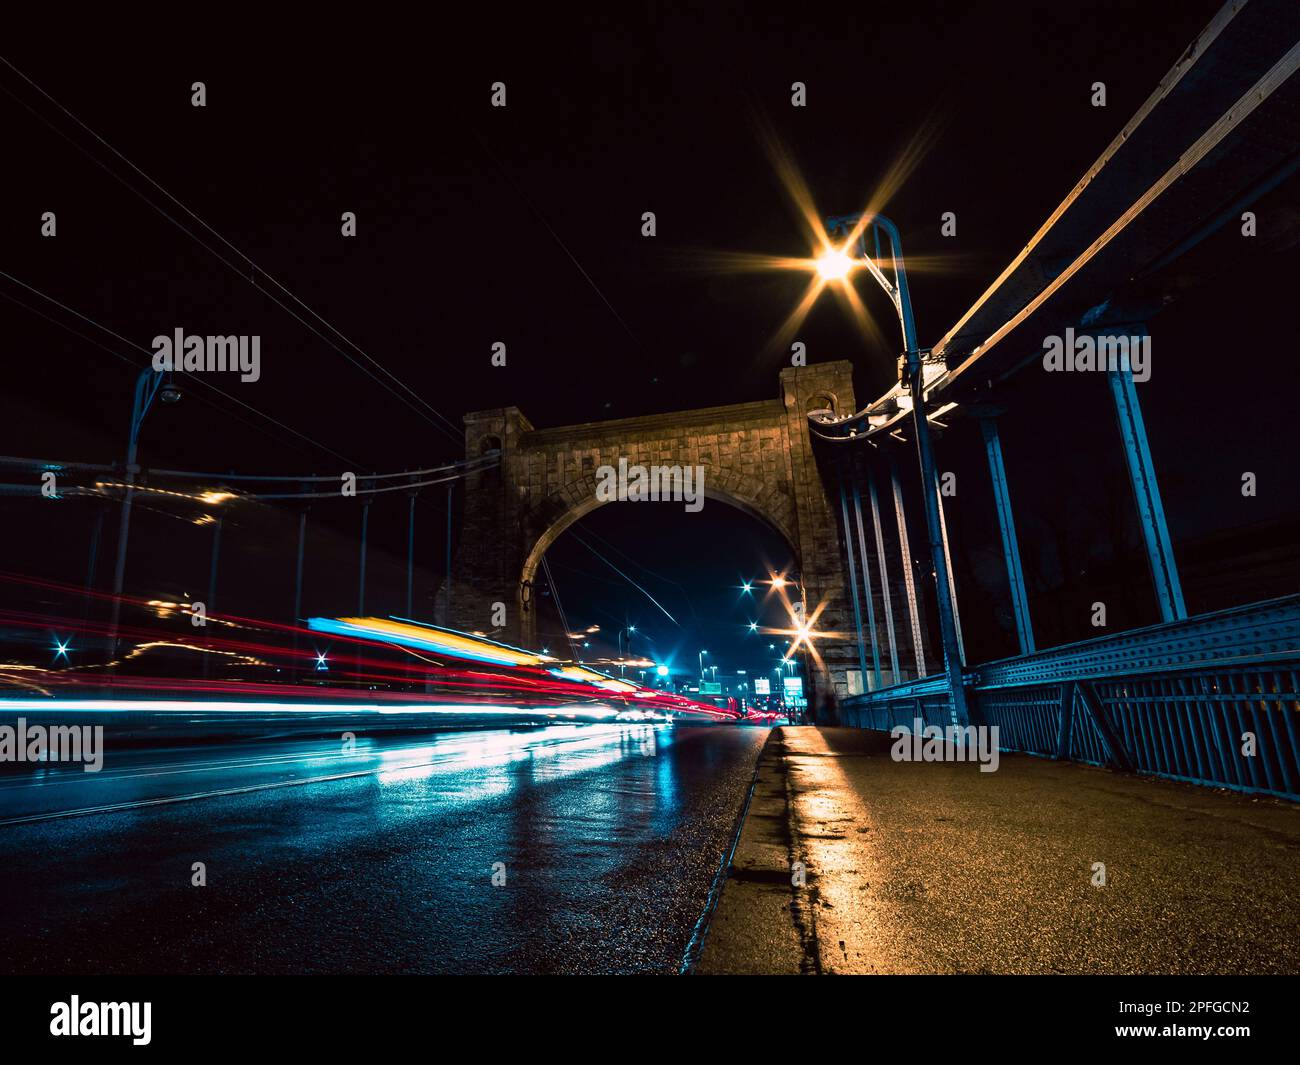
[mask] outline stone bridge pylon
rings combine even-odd
[[[856,665],[845,571],[836,520],[837,504],[824,485],[808,432],[807,413],[815,409],[855,410],[850,363],[838,361],[782,370],[778,399],[538,430],[517,406],[473,412],[465,416],[467,458],[500,449],[501,464],[464,480],[464,521],[452,569],[450,612],[446,606],[446,589],[439,596],[439,617],[456,630],[485,632],[500,641],[538,650],[536,605],[532,593],[542,556],[566,528],[603,504],[596,490],[601,466],[703,466],[705,502],[731,505],[760,520],[781,535],[792,549],[808,614],[824,603],[815,629],[843,634],[844,639],[818,639],[821,666],[806,658],[813,707],[828,708],[847,691],[845,670]],[[491,623],[496,603],[507,605],[504,629]]]

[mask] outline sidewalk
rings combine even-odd
[[[1003,755],[997,772],[983,774],[973,763],[902,763],[891,760],[889,737],[854,728],[787,727],[773,731],[760,759],[756,787],[727,882],[709,928],[697,972],[710,973],[1300,973],[1300,808],[1286,803],[1019,755]],[[806,887],[791,885],[796,862],[806,867]],[[1093,886],[1097,862],[1105,864],[1105,887]]]

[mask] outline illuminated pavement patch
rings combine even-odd
[[[1300,810],[1290,804],[1019,755],[1003,755],[997,773],[981,773],[974,763],[901,763],[890,760],[888,737],[854,729],[783,728],[774,734],[760,763],[758,788],[701,958],[700,971],[867,973],[1293,973],[1300,968],[1300,860]],[[807,885],[799,890],[790,883],[794,861],[807,864]],[[1106,866],[1106,885],[1094,887],[1094,862]]]

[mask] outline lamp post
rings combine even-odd
[[[891,299],[899,319],[905,348],[900,364],[900,382],[910,393],[928,537],[935,574],[941,637],[955,715],[962,726],[970,723],[948,565],[944,548],[937,473],[924,400],[926,356],[918,348],[912,307],[897,227],[882,215],[834,217],[827,220],[827,231],[833,235],[858,231],[856,260],[841,250],[831,249],[818,260],[817,268],[826,280],[843,280],[847,285],[850,269],[862,264]],[[883,232],[888,244],[887,254],[894,280],[890,281],[866,250],[866,229],[871,228],[878,258],[883,259],[880,238]]]
[[[620,672],[621,676],[625,676],[625,664],[623,660],[623,639],[625,632],[628,637],[628,653],[630,656],[630,635],[636,632],[635,626],[627,626],[619,630],[618,635],[620,662]]]
[[[121,598],[123,591],[135,478],[138,471],[137,458],[139,435],[143,420],[155,398],[161,396],[164,403],[174,403],[181,398],[180,390],[172,383],[170,371],[160,371],[148,366],[140,372],[135,385],[127,451],[125,477],[115,561],[108,641],[109,660],[115,660],[117,649]]]
[[[701,650],[697,656],[699,663],[699,673],[701,681],[703,681],[704,669],[702,661],[703,656],[708,653],[707,650]]]

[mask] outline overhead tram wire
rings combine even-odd
[[[406,491],[460,479],[494,465],[500,460],[497,452],[488,455],[423,470],[383,474],[357,475],[356,496],[373,495],[396,491]],[[200,473],[193,471],[174,471],[144,468],[141,473],[157,477],[179,476],[200,480],[208,484],[237,481],[310,482],[338,482],[340,475],[311,476],[289,475],[243,475],[235,473]],[[52,469],[95,472],[113,472],[120,468],[112,465],[55,460],[0,456],[0,466],[18,466],[33,470]],[[342,494],[338,491],[325,492],[251,493],[239,493],[236,498],[253,500],[334,498]],[[401,483],[382,487],[365,487],[370,481],[402,478]],[[409,478],[431,473],[451,475],[413,482]],[[138,485],[139,490],[148,491],[148,485]]]
[[[7,293],[0,292],[0,296],[27,311],[63,329],[78,338],[99,348],[125,363],[137,372],[144,368],[118,351],[29,305]],[[313,446],[309,448],[289,439],[288,445],[308,455],[321,450],[351,465],[357,465],[354,461],[338,452],[291,428],[252,406],[235,400],[235,402]],[[278,435],[272,430],[229,410],[224,410],[211,400],[197,393],[194,398],[227,417],[273,438]],[[92,320],[79,315],[99,328],[111,333],[107,328]],[[223,397],[233,399],[219,389],[209,385]],[[40,292],[43,298],[50,299]]]
[[[216,473],[162,469],[151,469],[145,471],[158,476],[218,480],[315,483],[338,480],[338,475],[283,475]],[[387,473],[358,475],[358,480],[371,481],[410,478],[460,468],[469,469],[477,464],[485,468],[495,465],[499,460],[499,452],[492,451],[477,458],[447,463],[436,467]],[[400,488],[416,487],[412,484],[406,483],[395,487]]]
[[[569,644],[573,662],[577,662],[579,658],[570,627],[561,602],[559,592],[551,572],[545,554],[542,555],[541,563],[564,630],[566,639]]]
[[[449,476],[429,479],[413,483],[405,483],[377,488],[367,488],[357,487],[356,496],[371,496],[389,492],[408,491],[423,487],[457,481],[494,463],[483,463],[482,459],[471,460],[448,467],[457,471]],[[237,498],[261,500],[311,499],[336,498],[340,496],[339,491],[330,492],[264,493],[240,494]],[[373,479],[366,476],[359,476],[358,484]]]
[[[676,618],[665,608],[642,586],[621,570],[577,534],[570,529],[570,535],[599,559],[621,576],[630,584],[639,591],[668,618],[675,625],[681,627]]]
[[[519,184],[476,130],[471,127],[470,131],[486,154],[515,189],[518,195],[588,283],[635,344],[644,352],[649,353],[649,349],[634,332],[594,280]]]
[[[359,465],[353,460],[299,431],[281,422],[272,416],[222,390],[202,376],[182,375],[188,380],[193,380],[228,400],[262,417],[320,450],[328,453],[353,466]],[[139,344],[117,333],[108,327],[0,269],[0,275],[23,288],[106,333],[125,344],[138,350],[152,358],[153,352]],[[115,351],[114,354],[139,370],[143,368]],[[26,306],[19,301],[13,300],[21,306]]]
[[[332,455],[353,468],[361,466],[357,462],[299,431],[288,426],[262,411],[231,396],[202,378],[193,378],[224,398],[228,399],[311,445],[317,450]],[[69,325],[37,309],[26,304],[7,293],[0,292],[0,296],[33,314],[71,333],[75,336],[109,353],[137,371],[143,368],[123,354],[91,337],[74,329]],[[0,270],[1,275],[128,345],[150,354],[147,350],[91,318]],[[98,470],[102,472],[110,472],[118,468],[110,464],[93,464],[71,462],[56,464],[65,469]],[[223,416],[230,417],[252,428],[269,433],[267,429],[231,411],[221,411]],[[426,500],[424,496],[416,494],[421,503],[440,513],[446,513],[446,506],[439,500]],[[380,478],[417,476],[441,468],[431,468],[426,470],[408,471],[398,474],[376,475]],[[329,477],[310,477],[294,476],[272,479],[296,482],[333,479]],[[231,474],[199,474],[194,476],[216,481],[230,478]],[[28,464],[38,460],[0,460],[0,464],[7,461],[11,464]],[[196,399],[205,402],[214,409],[221,410],[219,406],[197,394]],[[410,490],[422,485],[401,484],[401,489]],[[446,483],[458,478],[448,478],[428,483]],[[149,470],[152,474],[165,475],[163,471]],[[297,493],[296,498],[304,498],[303,494]],[[484,463],[484,468],[493,463]],[[291,442],[291,446],[302,447]],[[358,494],[375,494],[363,492]],[[175,471],[178,475],[183,471]]]
[[[611,551],[621,556],[638,569],[659,581],[673,586],[679,590],[692,613],[692,617],[698,620],[698,614],[688,590],[682,583],[651,569],[634,557],[618,547],[592,528],[588,527],[584,532],[600,541]]]
[[[56,107],[246,262],[255,273],[248,277],[256,288],[256,273],[263,276],[390,378],[445,424],[440,425],[389,385],[374,374],[288,306],[265,289],[258,289],[351,363],[395,396],[441,432],[457,442],[461,440],[461,429],[434,408],[408,385],[315,311],[179,200],[4,57],[0,56],[2,62]],[[38,119],[97,165],[242,278],[245,274],[146,196],[4,86],[0,85],[4,91]]]

